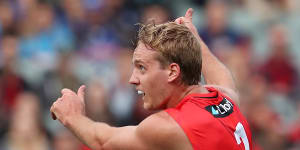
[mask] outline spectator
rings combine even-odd
[[[0,137],[6,128],[6,124],[7,124],[11,114],[13,112],[12,109],[15,106],[16,100],[17,95],[23,91],[26,88],[24,79],[18,75],[17,68],[18,61],[17,57],[18,53],[17,49],[18,45],[18,38],[16,34],[14,33],[5,33],[2,38],[0,45]]]
[[[38,0],[15,0],[15,5],[17,16],[17,17],[20,21],[22,18],[27,16],[30,10],[35,8],[38,4]]]
[[[2,35],[4,32],[11,31],[9,32],[14,31],[16,30],[14,23],[15,23],[14,16],[14,12],[12,6],[9,2],[5,1],[1,1],[0,4],[0,39]]]
[[[86,97],[87,101],[86,102],[86,110],[87,116],[92,119],[92,120],[97,121],[105,122],[111,124],[112,122],[111,114],[110,113],[108,109],[109,108],[108,105],[109,97],[108,90],[101,82],[97,81],[91,81],[91,82],[88,86]]]
[[[230,27],[227,22],[228,18],[227,13],[228,9],[226,4],[222,1],[214,0],[213,1],[209,1],[205,9],[206,18],[207,22],[206,26],[202,29],[200,29],[200,35],[203,40],[214,53],[219,56],[222,56],[223,53],[232,49],[232,47],[238,43],[241,35]]]
[[[87,25],[86,38],[82,44],[83,44],[80,50],[81,55],[85,58],[88,59],[100,62],[103,61],[110,61],[117,50],[119,50],[119,43],[120,39],[118,39],[117,34],[114,30],[110,22],[109,18],[113,16],[115,12],[113,11],[116,11],[105,7],[106,1],[84,1],[84,4],[86,12],[86,19]]]
[[[286,29],[281,25],[276,25],[272,27],[271,27],[269,35],[270,41],[270,55],[269,57],[262,65],[260,69],[263,74],[267,79],[270,84],[273,91],[278,92],[285,94],[290,94],[297,84],[298,80],[297,73],[297,69],[294,65],[292,61],[291,57],[289,53],[289,45],[286,33]]]
[[[60,55],[59,56],[54,70],[47,71],[44,75],[44,80],[40,82],[39,83],[38,88],[35,89],[35,93],[37,93],[41,98],[41,107],[43,108],[42,112],[44,121],[46,121],[46,128],[54,132],[60,127],[60,126],[51,120],[50,115],[48,110],[49,110],[51,105],[55,99],[55,97],[60,96],[60,91],[63,87],[67,87],[71,89],[75,89],[76,88],[80,85],[81,81],[74,73],[74,64],[71,62],[74,62],[74,58],[73,53],[59,53]]]
[[[74,34],[75,38],[75,47],[80,49],[86,37],[86,33],[88,29],[86,19],[86,12],[83,5],[82,4],[82,0],[63,0],[61,3],[62,6],[61,6],[64,12],[65,17],[63,19],[68,26]]]
[[[44,73],[49,70],[52,70],[55,66],[57,59],[58,52],[72,49],[73,43],[73,36],[69,29],[61,24],[57,22],[54,11],[52,7],[46,4],[39,4],[28,12],[28,16],[24,17],[20,26],[21,33],[20,46],[20,59],[22,62],[21,72],[24,77],[34,86],[38,85],[38,82],[42,82]]]
[[[146,23],[150,21],[152,21],[158,24],[164,23],[171,19],[170,12],[166,8],[161,5],[157,5],[153,4],[155,5],[150,5],[146,7],[145,8],[142,13],[141,19],[142,23]]]
[[[131,124],[137,123],[134,120],[133,115],[133,111],[136,99],[136,97],[135,90],[133,86],[128,84],[129,79],[131,74],[132,66],[130,65],[131,59],[131,52],[125,49],[121,51],[117,57],[117,68],[116,66],[118,76],[117,81],[113,87],[112,91],[113,93],[111,97],[111,99],[109,103],[109,108],[113,116],[116,125],[119,126]]]
[[[249,89],[249,93],[248,97],[245,97],[247,101],[246,102],[244,110],[246,110],[247,116],[249,123],[252,128],[251,130],[254,138],[254,143],[259,147],[265,150],[280,150],[285,149],[286,144],[285,135],[283,131],[283,125],[278,115],[270,106],[268,102],[269,97],[268,94],[268,84],[262,76],[258,75],[253,75],[248,82]]]
[[[0,147],[1,150],[15,150],[13,149],[22,150],[49,150],[50,143],[45,130],[44,129],[41,121],[39,100],[37,96],[32,93],[22,93],[18,96],[17,100],[11,120],[10,124],[9,129],[3,141],[1,142]]]
[[[82,150],[80,141],[78,141],[76,137],[74,135],[64,128],[63,128],[59,130],[55,133],[53,140],[53,150]]]
[[[72,53],[58,53],[60,54],[57,61],[56,66],[54,70],[51,70],[45,73],[45,80],[43,80],[43,82],[39,91],[42,93],[44,101],[42,103],[46,111],[47,110],[49,109],[52,103],[53,103],[54,97],[59,96],[60,91],[63,87],[67,87],[71,89],[75,89],[80,85],[81,81],[73,74],[73,70],[74,66],[71,64],[73,60],[74,55],[73,57]],[[46,112],[49,113],[48,111]]]

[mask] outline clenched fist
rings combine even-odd
[[[62,95],[62,97],[58,98],[53,104],[50,110],[52,115],[52,117],[55,121],[57,119],[64,125],[68,124],[68,120],[75,117],[75,118],[80,115],[85,115],[85,111],[84,94],[85,87],[83,84],[78,90],[78,92],[76,93],[69,89],[64,89],[61,91]]]

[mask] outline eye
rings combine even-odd
[[[141,71],[145,71],[146,68],[142,65],[140,65],[138,66]]]

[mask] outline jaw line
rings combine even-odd
[[[166,99],[159,105],[158,109],[166,109],[167,107],[168,99]]]

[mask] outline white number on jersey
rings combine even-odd
[[[239,122],[236,127],[236,129],[234,133],[236,141],[237,141],[237,144],[241,144],[241,140],[240,140],[241,138],[244,144],[245,150],[249,150],[250,149],[249,146],[249,142],[244,128],[242,124]]]

